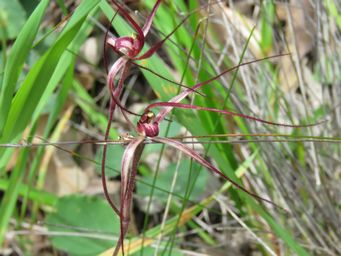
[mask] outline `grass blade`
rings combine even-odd
[[[31,70],[14,98],[12,103],[8,118],[5,124],[2,136],[0,141],[10,141],[24,129],[30,121],[33,113],[38,103],[46,88],[46,85],[54,72],[61,56],[72,41],[76,36],[90,11],[99,3],[99,0],[94,1],[84,1],[77,9],[59,38],[55,43],[40,59]]]
[[[7,119],[13,94],[20,74],[22,70],[24,62],[28,55],[31,48],[44,14],[47,6],[50,0],[42,0],[38,6],[25,24],[23,28],[17,38],[12,48],[5,67],[3,80],[0,89],[0,138]]]

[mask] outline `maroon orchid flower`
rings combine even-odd
[[[113,0],[113,4],[118,8],[118,12],[122,14],[123,18],[131,25],[135,32],[132,36],[126,36],[118,37],[112,36],[108,37],[108,29],[105,35],[104,53],[104,63],[106,68],[108,62],[106,58],[107,45],[120,56],[116,62],[111,67],[109,71],[107,71],[107,83],[112,97],[113,97],[117,103],[119,100],[118,96],[121,94],[122,88],[118,87],[116,89],[114,82],[120,71],[130,63],[135,65],[142,69],[144,69],[161,78],[169,82],[185,88],[190,89],[188,86],[171,80],[159,74],[148,68],[142,66],[134,62],[135,61],[149,58],[162,47],[162,46],[175,32],[191,15],[206,6],[198,8],[190,13],[164,38],[149,48],[146,52],[139,56],[145,43],[145,39],[149,32],[156,12],[162,0],[157,0],[151,12],[147,18],[145,25],[141,28],[121,5],[117,1]],[[203,96],[203,94],[195,91],[197,93]],[[117,13],[113,18],[114,19]],[[124,82],[125,76],[123,80]]]
[[[108,84],[111,93],[115,91],[114,83],[114,79],[122,68],[126,65],[129,60],[134,60],[141,51],[144,45],[145,41],[145,37],[148,33],[151,27],[152,21],[159,6],[162,0],[157,0],[151,12],[147,18],[146,24],[141,28],[127,12],[123,8],[117,1],[112,1],[118,9],[118,11],[132,27],[136,33],[131,36],[116,37],[114,36],[107,38],[108,34],[106,32],[105,41],[105,46],[108,45],[118,54],[122,56],[112,65],[109,71],[108,76]]]
[[[115,88],[114,81],[119,72],[130,62],[138,66],[147,70],[155,75],[160,77],[172,83],[188,88],[187,86],[168,79],[132,61],[141,60],[149,58],[158,50],[162,47],[162,46],[179,27],[190,17],[191,13],[184,18],[166,37],[151,47],[143,54],[139,56],[145,43],[145,38],[148,34],[150,30],[153,19],[162,0],[157,0],[151,12],[147,18],[145,25],[141,28],[134,20],[117,1],[112,1],[122,15],[135,31],[135,33],[131,36],[126,36],[118,37],[112,36],[108,37],[108,31],[106,32],[104,49],[106,53],[106,45],[110,46],[113,51],[122,56],[113,64],[108,72],[107,81],[109,87],[109,91],[118,102],[118,98],[114,95],[120,95],[122,88]],[[104,57],[106,67],[107,65],[107,61]]]
[[[271,125],[283,126],[296,128],[313,126],[319,124],[296,125],[277,123],[246,115],[225,110],[221,110],[213,108],[203,107],[189,104],[181,103],[194,89],[198,89],[203,86],[208,84],[221,76],[231,70],[230,69],[206,81],[197,84],[190,89],[184,91],[167,102],[159,102],[148,105],[145,109],[137,124],[135,129],[138,135],[137,137],[127,137],[128,144],[123,155],[121,165],[121,199],[120,212],[121,232],[120,237],[115,249],[114,256],[119,252],[120,248],[124,248],[123,244],[124,238],[127,232],[130,219],[130,211],[138,163],[140,159],[147,139],[152,142],[165,144],[175,148],[191,158],[212,172],[218,175],[225,180],[230,182],[232,185],[258,200],[266,202],[282,210],[287,211],[271,201],[260,196],[246,189],[237,182],[228,177],[220,170],[205,159],[195,151],[177,139],[158,137],[159,131],[159,125],[172,110],[174,108],[181,108],[195,110],[199,110],[215,112],[226,115],[238,116],[244,118]],[[157,107],[162,107],[157,116],[150,110]],[[232,68],[232,70],[241,66],[255,62],[255,61],[243,63],[237,67]]]
[[[138,57],[145,43],[145,37],[149,34],[153,19],[162,0],[157,0],[151,12],[147,18],[145,25],[141,28],[116,0],[111,1],[118,9],[112,20],[112,22],[119,12],[123,17],[131,26],[136,33],[131,36],[126,36],[118,37],[112,36],[108,37],[108,29],[105,35],[104,54],[104,62],[106,69],[108,62],[106,58],[107,45],[111,47],[120,56],[107,72],[107,82],[110,95],[111,96],[110,101],[108,123],[105,134],[104,139],[108,139],[114,112],[117,105],[122,110],[124,110],[123,115],[129,123],[129,119],[125,116],[124,112],[134,114],[122,106],[119,99],[123,89],[124,82],[130,70],[131,64],[134,64],[171,83],[178,85],[203,96],[203,94],[196,91],[183,84],[171,80],[158,74],[152,70],[144,67],[132,61],[145,59],[151,57],[157,50],[161,48],[165,41],[190,17],[191,13],[184,18],[165,38],[148,49],[145,53]],[[105,197],[115,212],[119,215],[119,211],[112,201],[107,190],[105,171],[105,165],[107,150],[107,145],[103,145],[102,166],[102,183]],[[118,77],[117,87],[115,84],[115,80]]]
[[[123,242],[127,232],[130,219],[130,212],[137,168],[140,159],[145,145],[146,138],[153,142],[166,144],[179,150],[211,171],[217,174],[224,179],[231,182],[236,188],[240,189],[258,200],[262,200],[278,207],[276,204],[249,191],[244,188],[235,181],[224,175],[221,171],[206,160],[196,152],[181,142],[175,139],[158,137],[159,131],[159,125],[173,108],[180,108],[216,112],[221,114],[238,116],[267,124],[294,127],[301,127],[303,126],[290,125],[275,123],[242,114],[211,108],[192,105],[180,102],[191,93],[199,93],[195,90],[217,79],[228,72],[241,66],[256,62],[254,61],[244,63],[230,69],[226,70],[220,74],[206,81],[200,83],[190,88],[184,85],[174,82],[155,73],[154,74],[165,79],[170,82],[175,83],[187,89],[167,102],[161,102],[152,104],[147,107],[137,123],[136,127],[130,122],[125,112],[134,114],[129,111],[121,104],[119,99],[123,88],[124,82],[129,72],[131,64],[137,64],[133,62],[151,57],[164,43],[183,23],[190,15],[186,16],[180,24],[169,34],[165,38],[148,49],[145,53],[141,54],[141,52],[145,43],[145,39],[151,27],[152,21],[162,0],[157,0],[151,12],[147,18],[145,25],[141,28],[116,0],[112,3],[117,7],[118,11],[131,26],[136,33],[131,36],[114,37],[114,36],[107,38],[108,33],[106,33],[105,46],[107,45],[120,56],[112,66],[108,72],[107,81],[110,95],[111,95],[108,125],[105,134],[105,141],[108,140],[111,123],[116,106],[118,106],[125,118],[135,129],[138,135],[137,137],[127,137],[127,146],[122,158],[121,171],[121,203],[119,208],[116,207],[110,198],[106,185],[105,168],[107,145],[103,146],[102,169],[102,181],[105,197],[113,209],[120,217],[121,233],[113,255],[117,255],[120,249],[124,249]],[[156,107],[163,107],[157,116],[150,110]],[[115,80],[118,76],[117,86]],[[260,61],[268,58],[265,58],[257,61]]]
[[[118,11],[132,27],[135,31],[137,33],[130,37],[126,36],[115,38],[117,37],[112,36],[108,38],[108,30],[105,34],[104,57],[105,67],[107,67],[106,50],[106,45],[109,45],[114,51],[122,56],[113,64],[108,72],[107,81],[109,92],[111,97],[109,109],[108,125],[107,126],[104,138],[106,140],[108,139],[114,112],[123,88],[124,82],[128,74],[130,67],[129,61],[135,58],[140,52],[144,46],[145,38],[151,27],[152,21],[161,2],[161,0],[157,0],[150,14],[147,18],[147,20],[142,29],[123,8],[117,1],[112,1],[114,5],[118,8]],[[109,195],[106,184],[105,165],[107,150],[107,146],[104,144],[102,159],[102,184],[105,197],[115,212],[119,215],[121,213],[114,204]],[[120,74],[117,86],[115,86],[115,79]],[[117,13],[117,11],[113,18],[114,19]]]

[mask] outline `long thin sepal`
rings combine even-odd
[[[168,82],[179,86],[187,89],[193,92],[194,93],[198,94],[204,97],[206,96],[206,95],[198,91],[197,91],[186,85],[181,83],[179,83],[159,74],[151,69],[147,67],[141,65],[135,62],[131,61],[132,64],[135,65],[141,69],[145,70],[162,79]]]
[[[156,107],[172,107],[188,109],[197,110],[207,111],[219,113],[226,115],[236,116],[267,124],[271,125],[287,127],[301,128],[302,127],[309,127],[317,125],[322,123],[307,124],[305,125],[295,125],[279,123],[268,121],[258,118],[239,113],[234,112],[225,110],[221,110],[213,108],[197,106],[195,105],[181,103],[175,102],[155,102],[157,103],[150,104],[147,109],[150,109]],[[156,122],[160,122],[161,117],[156,117]]]
[[[205,8],[209,5],[218,3],[219,1],[213,3],[209,3],[198,8],[192,11],[188,14],[185,17],[167,36],[163,39],[154,45],[150,48],[143,54],[139,57],[134,58],[133,60],[140,60],[145,59],[151,57],[154,53],[160,49],[165,42],[166,41],[175,33],[177,29],[183,25],[193,14]]]
[[[189,14],[175,27],[172,32],[168,34],[165,38],[158,42],[146,51],[145,53],[138,57],[132,59],[135,60],[142,60],[151,57],[155,52],[159,50],[162,46],[176,31],[191,15],[192,14]]]
[[[230,178],[224,174],[218,169],[193,150],[180,142],[172,139],[166,138],[156,137],[152,137],[154,138],[149,138],[153,141],[159,142],[173,147],[181,151],[185,154],[192,158],[200,164],[223,178],[228,181],[237,188],[248,194],[258,200],[266,202],[278,208],[287,212],[287,210],[269,200],[259,196],[253,192],[249,191]]]
[[[106,73],[108,73],[108,63],[107,44],[108,36],[110,27],[112,23],[116,17],[118,13],[118,11],[116,11],[113,17],[110,22],[107,26],[105,33],[103,49],[103,64],[106,70]],[[115,41],[117,38],[115,36],[111,36],[111,40]]]
[[[269,59],[290,55],[291,54],[278,54],[280,55],[276,55],[263,58],[246,62],[240,64],[231,68],[225,70],[221,73],[205,81],[199,83],[193,86],[190,90],[188,89],[183,91],[183,92],[169,100],[169,102],[179,102],[186,97],[194,90],[201,88],[201,87],[210,83],[216,80],[227,73],[237,69],[240,67],[245,66],[251,64]],[[159,112],[158,117],[159,120],[163,120],[166,115],[171,111],[173,107],[165,107]]]
[[[136,172],[138,162],[142,153],[144,137],[140,136],[130,142],[126,148],[122,157],[121,168],[121,195],[120,218],[120,222],[121,226],[120,233],[120,237],[113,254],[114,256],[118,254],[121,247],[122,249],[122,254],[124,254],[124,238],[127,232],[130,220],[130,210],[133,190],[134,188]]]
[[[158,8],[161,2],[161,0],[157,0],[157,1],[154,6],[151,12],[147,18],[146,22],[142,29],[144,35],[145,37],[148,33],[150,29],[153,19]]]
[[[144,41],[144,34],[140,27],[139,26],[134,20],[128,13],[121,5],[116,2],[118,1],[112,0],[113,4],[118,8],[120,13],[126,18],[133,28],[137,33],[140,38],[140,39]]]

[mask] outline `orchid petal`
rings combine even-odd
[[[110,70],[108,77],[108,83],[109,89],[111,96],[109,112],[108,122],[104,137],[105,141],[108,139],[114,112],[116,107],[117,102],[115,101],[119,96],[121,92],[125,78],[127,74],[129,69],[129,65],[125,65],[127,61],[126,58],[120,57],[114,64]],[[106,177],[105,170],[107,150],[107,146],[106,143],[103,147],[102,159],[101,170],[101,178],[103,190],[106,199],[116,214],[120,215],[119,211],[110,197],[107,187]],[[121,73],[121,76],[119,80],[118,87],[114,90],[114,80],[117,74],[122,68],[124,67]],[[113,90],[115,91],[112,93]]]
[[[151,69],[147,67],[141,65],[135,62],[129,62],[131,63],[142,69],[143,69],[164,80],[168,82],[179,86],[184,88],[188,89],[194,93],[199,94],[201,96],[205,97],[206,95],[198,91],[197,91],[186,85],[181,83],[179,83],[159,74]]]
[[[130,65],[127,58],[123,58],[121,65],[119,63],[118,66],[119,64],[121,69],[123,67],[118,84],[117,88],[112,92],[112,95],[117,98],[119,97],[123,88],[123,85],[126,78],[130,69]],[[114,76],[112,76],[112,79],[114,79]],[[120,59],[116,62],[120,61],[121,57]],[[109,75],[110,77],[110,74]],[[115,75],[116,77],[116,74]]]
[[[123,85],[126,78],[130,69],[130,64],[128,61],[126,65],[124,65],[118,84],[117,88],[112,92],[111,97],[115,104],[116,105],[119,107],[124,117],[127,122],[131,127],[135,128],[135,127],[131,122],[129,118],[127,117],[126,112],[133,115],[137,115],[137,114],[128,110],[128,109],[123,106],[119,98],[122,90],[123,89]],[[111,122],[110,119],[109,122]]]
[[[238,113],[225,110],[221,110],[213,108],[197,106],[196,105],[186,104],[175,102],[155,102],[157,103],[150,104],[147,108],[147,110],[156,107],[172,107],[188,109],[199,110],[209,111],[219,113],[226,115],[237,116],[248,119],[267,124],[271,125],[289,127],[293,127],[297,128],[304,127],[310,127],[319,124],[319,123],[303,125],[294,125],[279,123],[272,122],[268,121],[258,118]],[[160,120],[158,119],[162,118],[158,116],[155,120],[156,122],[160,122]]]
[[[131,173],[134,171],[133,168],[130,168],[131,164],[132,163],[135,156],[135,152],[139,145],[144,141],[144,136],[140,136],[130,142],[126,148],[122,157],[121,168],[121,195],[122,199],[123,199],[132,191],[129,191],[130,186],[131,186],[129,178]],[[122,201],[124,202],[120,205],[126,206],[124,205],[130,205],[130,201],[126,204],[124,200]]]
[[[121,5],[116,2],[118,1],[112,1],[117,8],[118,8],[120,13],[126,18],[136,32],[137,32],[138,36],[143,43],[144,41],[144,34],[140,27],[139,26],[134,20],[128,13],[127,11],[123,9]]]
[[[183,25],[185,21],[187,21],[190,17],[191,15],[205,8],[210,5],[210,3],[205,5],[204,5],[190,12],[176,27],[172,30],[170,34],[169,34],[162,40],[157,43],[148,50],[141,56],[139,57],[133,58],[133,60],[142,60],[151,57],[155,52],[161,48],[165,41],[169,39],[181,25]],[[157,2],[156,4],[158,4]]]
[[[211,164],[196,152],[182,143],[173,139],[167,138],[156,137],[152,138],[149,138],[153,141],[158,142],[169,145],[181,151],[185,154],[197,161],[200,164],[223,178],[228,181],[237,188],[248,194],[258,200],[266,202],[272,205],[285,211],[287,211],[285,209],[281,207],[269,200],[259,196],[253,192],[249,191],[227,176],[221,172],[221,171]]]
[[[107,83],[109,87],[111,93],[112,92],[113,92],[115,88],[114,85],[114,80],[116,76],[121,69],[128,61],[128,59],[127,58],[123,56],[124,57],[120,57],[112,66],[109,71],[107,78]]]
[[[104,40],[103,51],[104,56],[103,60],[104,66],[106,70],[106,73],[108,73],[108,69],[107,52],[107,41],[109,40],[111,43],[111,41],[115,42],[116,38],[117,39],[115,36],[111,36],[110,39],[108,39],[108,35],[110,26],[116,17],[118,13],[118,11],[116,11],[113,17],[108,25],[106,29]],[[113,47],[115,44],[115,43],[113,43]]]
[[[124,238],[127,232],[130,219],[130,211],[132,196],[135,180],[137,165],[143,150],[143,146],[139,147],[144,140],[144,136],[140,136],[130,142],[125,150],[122,158],[121,167],[121,199],[120,216],[121,232],[119,240],[114,251],[113,255],[117,255],[120,248],[124,249]]]
[[[114,48],[116,44],[116,40],[119,38],[114,37],[110,37],[106,40],[106,44],[107,44]]]
[[[170,32],[165,38],[154,45],[145,52],[142,56],[134,58],[131,59],[133,60],[142,60],[151,57],[156,51],[160,49],[165,42],[165,41],[169,39],[182,24],[190,17],[192,13],[188,15]]]
[[[161,2],[161,0],[157,0],[157,1],[154,6],[151,12],[147,18],[146,22],[142,29],[144,36],[146,36],[147,35],[149,31],[154,17],[158,7],[159,7],[159,6]]]
[[[276,55],[263,58],[251,61],[245,62],[231,68],[227,69],[221,73],[205,81],[199,83],[188,89],[177,95],[168,101],[169,102],[179,102],[186,97],[192,92],[197,89],[214,81],[227,73],[237,69],[243,66],[273,58],[285,56],[290,54],[278,54],[280,55]],[[164,119],[165,117],[173,108],[171,105],[170,107],[166,107],[161,110],[158,115],[156,119],[160,121]]]

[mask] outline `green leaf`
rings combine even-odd
[[[51,104],[51,97],[53,92],[63,76],[67,72],[66,70],[71,68],[74,69],[74,59],[76,58],[75,53],[79,52],[79,49],[91,32],[93,28],[93,24],[90,22],[84,22],[79,32],[68,48],[69,51],[65,51],[61,57],[48,84],[47,85],[45,90],[37,106],[34,114],[32,119],[34,123],[40,116],[46,107],[47,104]],[[94,13],[92,11],[91,15]],[[53,106],[54,108],[54,104],[52,102]]]
[[[267,54],[271,52],[273,43],[273,33],[274,29],[273,28],[273,24],[275,16],[275,7],[272,1],[264,1],[263,4],[261,20],[261,38],[260,45],[263,51],[263,52]]]
[[[193,184],[193,181],[196,179],[195,184],[189,198],[193,201],[196,200],[204,193],[206,186],[208,178],[208,171],[196,163],[192,163],[192,167],[190,160],[186,159],[181,161],[179,168],[179,173],[174,188],[174,193],[184,198],[186,191],[186,187],[188,183],[188,178],[190,179],[189,184]],[[171,186],[172,182],[176,169],[176,164],[170,164],[166,171],[160,172],[156,181],[156,187],[160,187],[167,191],[171,191]],[[142,178],[143,182],[137,183],[137,193],[142,197],[149,196],[152,188],[151,186],[147,186],[146,184],[152,184],[153,178],[152,176]],[[159,190],[154,190],[155,197],[162,201],[166,202],[169,196],[169,193]],[[200,173],[197,180],[196,177],[200,169]],[[194,171],[190,172],[189,171],[191,167]]]
[[[29,15],[30,15],[37,6],[38,5],[40,1],[38,0],[29,0],[31,1],[23,0],[19,0],[19,1],[21,5],[25,10],[28,16]]]
[[[69,22],[59,38],[55,43],[41,58],[30,71],[22,85],[15,96],[14,100],[13,100],[8,118],[4,128],[1,140],[9,141],[26,127],[30,121],[33,113],[42,96],[51,77],[54,72],[62,54],[64,53],[69,45],[76,36],[85,20],[86,17],[91,10],[95,7],[99,0],[94,1],[83,1],[81,5],[77,8]]]
[[[37,33],[39,27],[44,13],[49,2],[49,0],[42,0],[39,5],[32,14],[23,27],[18,36],[12,48],[7,61],[4,72],[4,76],[2,82],[0,90],[0,138],[2,133],[8,114],[13,94],[15,89],[18,78],[22,70],[24,62],[27,57]]]
[[[20,153],[18,160],[18,164],[15,167],[11,174],[9,183],[6,190],[1,202],[0,207],[1,211],[0,212],[0,246],[2,246],[11,215],[12,215],[15,208],[16,203],[20,188],[20,184],[23,178],[25,173],[26,163],[28,159],[29,155],[29,148],[24,148]],[[30,132],[30,135],[35,132],[33,128]]]
[[[337,1],[331,1],[325,0],[324,3],[326,7],[326,8],[329,13],[335,20],[337,25],[338,25],[339,29],[341,29],[341,14],[340,9],[338,9],[337,5]]]
[[[28,199],[39,203],[42,204],[50,206],[54,206],[58,200],[58,198],[53,194],[45,191],[39,190],[30,187],[30,186],[21,183],[18,187],[18,192],[20,196],[28,196]],[[0,179],[0,190],[4,191],[8,190],[10,185],[10,181],[6,179]]]
[[[15,39],[18,34],[18,33],[23,26],[26,20],[26,12],[18,1],[19,0],[10,0],[12,1],[1,0],[0,3],[0,39],[6,40],[9,39]]]
[[[115,244],[114,237],[117,238],[120,231],[119,218],[113,212],[109,205],[103,200],[98,198],[74,195],[60,198],[56,206],[56,212],[49,214],[46,219],[50,232],[56,231],[64,234],[50,237],[54,247],[68,253],[68,255],[95,255],[111,247]],[[76,231],[80,235],[73,235]]]

